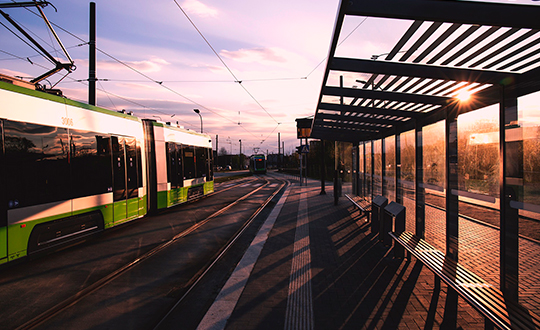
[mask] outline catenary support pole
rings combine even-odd
[[[96,6],[95,2],[90,2],[90,13],[89,44],[89,85],[88,96],[89,98],[88,103],[91,105],[96,105]]]

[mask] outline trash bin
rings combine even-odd
[[[375,196],[372,203],[371,227],[371,233],[374,234],[379,233],[379,240],[382,240],[381,235],[382,234],[381,227],[382,220],[383,214],[383,209],[387,206],[388,202],[387,198],[383,196]]]
[[[405,231],[405,226],[406,208],[403,206],[395,202],[390,202],[384,209],[383,225],[384,229],[383,233],[385,245],[392,245],[392,240],[388,233],[393,230],[396,235],[400,235],[401,233]],[[398,244],[394,244],[394,255],[401,258],[404,257],[404,248]]]

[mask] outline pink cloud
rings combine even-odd
[[[199,1],[195,0],[187,0],[182,5],[185,10],[190,13],[196,15],[200,17],[216,17],[218,13],[217,9],[208,6]]]
[[[234,51],[223,50],[219,53],[223,56],[240,62],[248,63],[265,61],[283,63],[287,61],[286,58],[280,55],[278,50],[271,48],[253,48],[251,49],[241,49]]]
[[[169,64],[168,62],[162,59],[154,58],[156,59],[137,61],[124,61],[122,62],[137,70],[143,72],[147,73],[152,72],[159,72],[164,66]],[[116,70],[127,69],[124,65],[115,61],[99,61],[98,67],[103,70]]]

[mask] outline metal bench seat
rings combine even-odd
[[[486,329],[492,329],[494,325],[501,329],[540,329],[540,317],[518,304],[507,300],[499,289],[485,281],[480,277],[457,262],[448,258],[441,252],[422,239],[409,232],[398,233],[390,232],[389,234],[395,241],[408,251],[408,255],[412,254],[435,274],[436,281],[435,286],[440,288],[440,278],[453,289],[472,306],[486,318]]]
[[[371,212],[372,208],[371,203],[364,199],[364,198],[356,196],[351,196],[347,194],[345,196],[358,208],[363,212],[361,213],[367,213]]]

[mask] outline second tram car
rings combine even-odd
[[[0,187],[0,264],[55,247],[62,244],[143,216],[150,212],[169,207],[214,192],[211,141],[209,136],[151,120],[143,120],[130,115],[108,110],[0,81]]]
[[[266,160],[264,155],[252,155],[250,159],[250,169],[251,173],[258,174],[266,174],[267,170],[266,165]]]

